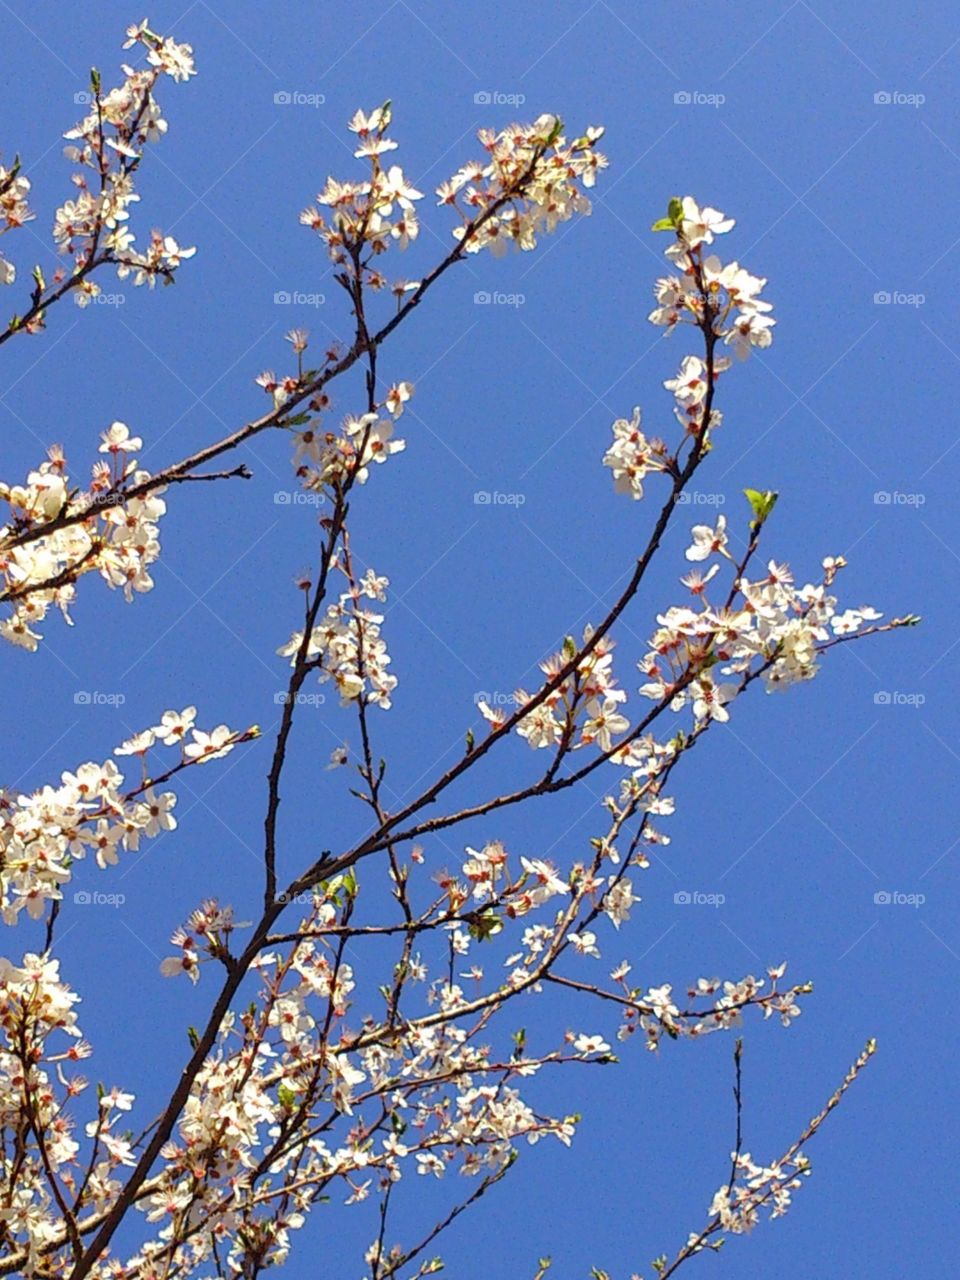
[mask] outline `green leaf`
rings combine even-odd
[[[563,123],[560,117],[556,116],[553,128],[545,140],[545,145],[550,146],[561,136],[563,129]]]
[[[669,202],[666,216],[657,220],[652,226],[652,231],[675,231],[679,228],[683,215],[683,209],[682,200],[678,197],[672,197]]]
[[[493,937],[503,929],[503,922],[492,910],[488,909],[480,913],[475,913],[472,917],[469,924],[469,933],[477,940],[483,942]]]
[[[748,488],[743,491],[755,515],[755,519],[751,524],[751,528],[756,529],[762,525],[773,511],[779,496],[777,492],[768,490],[763,492]]]

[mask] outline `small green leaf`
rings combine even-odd
[[[651,230],[655,232],[666,231],[673,231],[675,228],[673,221],[668,217],[663,217],[651,225]]]
[[[503,929],[503,922],[492,910],[488,909],[482,912],[475,913],[470,920],[469,927],[469,932],[476,940],[483,942],[493,937]]]
[[[553,127],[545,140],[545,145],[550,146],[561,136],[563,129],[563,123],[560,117],[557,116]]]
[[[778,493],[774,491],[760,491],[748,488],[743,491],[755,515],[755,521],[751,522],[751,528],[756,529],[762,525],[773,511],[778,499]]]

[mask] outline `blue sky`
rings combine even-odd
[[[815,684],[772,699],[757,693],[694,754],[677,782],[671,847],[638,886],[645,902],[605,961],[626,952],[647,984],[747,973],[784,959],[817,989],[791,1031],[750,1021],[745,1032],[745,1146],[761,1159],[782,1151],[831,1091],[869,1035],[881,1046],[866,1076],[810,1149],[815,1171],[789,1216],[697,1265],[717,1278],[832,1273],[894,1280],[904,1268],[939,1278],[958,1242],[951,1219],[955,1118],[958,842],[955,713],[958,572],[957,421],[960,149],[955,123],[960,34],[952,7],[792,3],[643,6],[605,0],[488,6],[404,0],[344,6],[181,3],[153,5],[151,24],[195,45],[200,76],[162,91],[171,134],[144,164],[139,219],[200,247],[172,290],[124,292],[124,305],[53,310],[46,335],[6,346],[0,378],[5,480],[17,477],[58,439],[79,467],[116,417],[147,438],[146,465],[169,464],[263,410],[256,373],[285,365],[284,331],[301,323],[322,343],[350,325],[318,245],[296,219],[328,175],[353,172],[344,126],[355,108],[393,99],[399,162],[427,192],[477,152],[474,130],[553,110],[575,127],[603,122],[609,159],[591,219],[570,224],[532,256],[474,261],[452,273],[383,352],[383,376],[417,383],[404,456],[378,474],[355,506],[356,549],[394,584],[385,628],[401,683],[394,711],[374,721],[396,798],[458,751],[478,692],[511,691],[566,632],[604,614],[648,526],[652,508],[616,498],[600,462],[612,420],[643,404],[648,424],[669,422],[664,380],[683,351],[645,323],[662,243],[647,229],[671,194],[690,192],[739,220],[722,248],[768,279],[778,321],[775,345],[723,384],[724,428],[697,485],[734,518],[744,485],[781,490],[766,548],[809,576],[828,552],[847,555],[846,602],[924,615],[924,627],[837,652]],[[312,511],[273,500],[292,487],[287,441],[262,435],[245,456],[257,477],[247,485],[192,486],[171,495],[156,590],[130,609],[98,583],[84,583],[73,632],[51,622],[39,654],[3,653],[8,729],[0,746],[4,780],[29,789],[110,748],[166,708],[196,702],[206,723],[262,724],[268,741],[183,782],[178,834],[90,884],[125,894],[123,908],[79,911],[59,948],[102,1073],[154,1104],[174,1078],[209,991],[189,992],[157,975],[169,932],[204,894],[217,893],[247,918],[260,887],[256,860],[269,738],[286,669],[273,655],[298,613],[292,576],[311,562]],[[549,1252],[560,1276],[641,1271],[697,1228],[724,1173],[732,1132],[730,1037],[646,1054],[630,1045],[613,1073],[552,1079],[549,1100],[585,1116],[572,1152],[538,1146],[448,1239],[445,1252],[458,1278],[525,1276]],[[94,63],[111,83],[124,27],[144,15],[112,0],[87,13],[42,0],[0,9],[5,58],[3,158],[20,151],[41,218],[9,248],[25,277],[34,260],[54,266],[47,227],[69,187],[59,141]],[[286,866],[348,839],[360,819],[342,778],[321,769],[353,726],[331,698],[303,714],[283,809]],[[597,796],[581,791],[428,850],[440,865],[476,836],[564,859],[595,829]],[[294,1278],[352,1269],[372,1233],[366,1211],[329,1208],[287,1267]],[[659,567],[619,635],[624,680],[657,611],[678,600],[686,518],[667,535]],[[416,277],[445,251],[450,225],[425,201],[425,233],[399,270]],[[500,786],[530,765],[517,743],[486,776]],[[411,1188],[401,1221],[411,1234],[432,1219]],[[721,908],[676,906],[679,889],[725,895]],[[77,705],[79,690],[123,694],[121,707]],[[337,410],[361,407],[361,384],[336,384]],[[476,505],[476,491],[522,494],[523,505]],[[876,893],[924,895],[922,907],[876,904]],[[474,295],[497,291],[514,299],[481,305]],[[7,951],[34,942],[26,925]]]

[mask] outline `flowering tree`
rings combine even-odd
[[[276,652],[290,664],[275,741],[263,744],[257,727],[199,729],[196,707],[164,711],[102,763],[84,762],[32,795],[0,792],[0,901],[10,954],[0,960],[0,1275],[138,1280],[257,1275],[286,1258],[313,1204],[330,1196],[379,1202],[379,1228],[364,1257],[370,1280],[438,1272],[437,1238],[539,1139],[574,1140],[576,1118],[541,1111],[534,1077],[558,1063],[613,1064],[612,1039],[647,1047],[732,1029],[752,1014],[790,1026],[811,986],[791,983],[781,962],[763,976],[699,977],[682,986],[634,973],[627,959],[598,979],[601,936],[627,942],[637,882],[673,808],[667,781],[684,758],[755,684],[772,693],[812,679],[831,648],[917,622],[838,604],[839,555],[806,585],[764,550],[777,494],[747,489],[741,521],[693,527],[679,599],[656,614],[633,711],[614,662],[618,622],[639,594],[683,494],[723,437],[719,393],[737,363],[773,340],[764,280],[713,251],[735,222],[691,196],[674,199],[654,229],[665,233],[670,273],[657,281],[651,323],[690,340],[666,383],[678,425],[670,441],[645,436],[639,410],[616,422],[604,457],[617,494],[659,503],[643,548],[607,613],[542,661],[538,687],[516,690],[507,709],[481,704],[457,761],[400,808],[387,807],[375,722],[398,687],[382,628],[388,578],[356,564],[349,515],[376,484],[374,469],[405,449],[395,431],[414,386],[384,377],[379,361],[391,335],[446,275],[472,254],[532,250],[561,223],[590,212],[588,192],[606,165],[595,127],[571,139],[554,115],[480,135],[481,153],[436,190],[453,245],[420,281],[397,280],[385,264],[418,236],[420,193],[391,160],[390,104],[351,119],[360,176],[328,181],[300,219],[328,253],[352,315],[353,340],[310,359],[309,334],[292,330],[290,372],[259,374],[267,411],[202,449],[151,474],[136,460],[143,441],[121,421],[106,428],[87,488],[71,480],[59,446],[20,483],[0,486],[7,513],[0,535],[2,638],[30,654],[41,644],[52,606],[70,623],[80,579],[95,574],[130,600],[151,588],[162,517],[176,485],[249,477],[245,464],[208,470],[261,432],[288,435],[298,482],[320,502],[320,552]],[[135,1117],[133,1092],[87,1084],[80,1065],[94,1053],[78,1026],[76,993],[52,955],[75,863],[91,854],[104,874],[143,842],[176,828],[176,778],[239,749],[267,752],[259,918],[241,924],[228,904],[207,899],[175,931],[160,973],[210,987],[209,1013],[160,1114]],[[66,134],[77,194],[55,212],[54,236],[66,263],[48,283],[39,267],[0,343],[36,340],[58,301],[90,302],[109,268],[136,284],[168,283],[195,251],[158,232],[136,248],[136,176],[147,151],[167,130],[156,95],[164,76],[185,83],[194,73],[192,51],[140,24],[126,32],[137,62],[109,92],[93,73],[88,115]],[[334,685],[352,732],[330,759],[370,817],[364,837],[282,874],[278,813],[303,688],[316,680]],[[666,1278],[691,1256],[786,1210],[809,1165],[803,1149],[874,1052],[869,1043],[810,1126],[764,1164],[741,1147],[740,1040],[735,1040],[735,1145],[700,1227],[652,1268]],[[591,840],[566,866],[506,849],[496,833],[500,811],[567,790],[597,772],[607,793]],[[447,1215],[399,1238],[393,1190],[405,1176],[443,1179],[454,1172]],[[480,819],[489,835],[453,871],[438,871],[430,837]],[[29,177],[16,162],[0,171],[0,201],[8,233],[32,218]],[[529,1036],[519,1028],[519,1006],[551,988],[568,998],[565,1026],[544,1013]],[[366,399],[336,425],[328,386],[355,367],[364,373]],[[476,768],[490,753],[515,754],[513,790],[485,791]],[[13,257],[0,256],[0,282],[22,289]],[[465,778],[475,799],[457,808],[448,795]],[[542,1278],[550,1262],[516,1261]]]

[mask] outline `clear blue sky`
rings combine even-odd
[[[397,0],[347,6],[184,0],[152,7],[151,24],[195,45],[201,74],[186,87],[163,85],[171,134],[144,165],[140,219],[200,248],[171,290],[127,294],[124,307],[57,308],[46,336],[6,347],[0,378],[5,480],[24,472],[57,439],[80,469],[109,421],[120,417],[148,440],[147,464],[159,469],[263,409],[255,374],[285,364],[284,331],[301,323],[321,342],[349,328],[318,245],[296,219],[329,174],[352,172],[342,127],[355,108],[393,98],[399,162],[427,192],[476,151],[474,129],[552,110],[575,126],[604,122],[610,165],[593,213],[529,256],[459,268],[387,347],[382,372],[418,384],[405,453],[356,502],[357,550],[394,584],[386,628],[401,683],[394,712],[374,720],[396,797],[458,749],[478,691],[510,691],[573,624],[601,616],[640,541],[652,508],[616,498],[600,462],[612,420],[642,403],[650,425],[669,421],[662,384],[682,351],[645,324],[661,243],[647,229],[672,193],[690,192],[739,219],[724,248],[766,277],[778,320],[775,346],[723,385],[724,428],[698,487],[725,496],[731,516],[744,485],[782,491],[767,548],[809,575],[826,552],[847,554],[846,602],[924,614],[924,627],[839,652],[816,683],[776,699],[757,694],[691,758],[679,782],[667,860],[643,875],[643,905],[604,962],[630,954],[638,981],[683,985],[702,974],[740,975],[786,958],[817,990],[790,1032],[752,1020],[746,1029],[745,1146],[761,1159],[779,1154],[826,1097],[869,1035],[881,1048],[865,1077],[810,1150],[815,1170],[789,1216],[695,1267],[719,1280],[760,1276],[947,1277],[955,1247],[957,887],[957,442],[960,144],[956,130],[960,26],[947,3],[896,4],[632,5],[622,0],[486,5]],[[50,622],[40,654],[2,653],[7,722],[2,779],[29,789],[110,748],[166,708],[197,702],[204,723],[275,725],[284,665],[272,656],[298,612],[291,576],[311,562],[311,512],[273,502],[291,483],[287,441],[261,436],[247,456],[257,476],[250,485],[195,486],[172,495],[155,591],[130,609],[93,581],[82,591],[73,632]],[[648,1053],[628,1045],[615,1072],[553,1077],[549,1101],[585,1114],[573,1151],[540,1145],[449,1237],[444,1251],[457,1278],[524,1277],[550,1252],[560,1276],[583,1276],[594,1261],[620,1278],[681,1245],[723,1179],[732,1132],[730,1037]],[[169,932],[206,893],[253,911],[268,740],[182,785],[179,833],[106,877],[85,863],[78,882],[126,894],[124,908],[81,911],[60,945],[66,974],[85,994],[83,1028],[98,1049],[92,1067],[141,1096],[145,1116],[173,1079],[212,986],[192,992],[157,975]],[[39,0],[2,6],[4,158],[20,151],[41,219],[9,247],[25,278],[34,259],[53,267],[47,225],[70,188],[58,141],[94,62],[111,84],[124,26],[144,14],[114,0],[83,10]],[[360,820],[341,778],[320,767],[353,720],[331,703],[304,712],[284,805],[286,866],[347,838]],[[596,825],[595,797],[584,792],[430,848],[441,864],[470,837],[501,836],[521,851],[571,858]],[[320,1211],[287,1269],[292,1278],[359,1273],[371,1214],[333,1208]],[[669,535],[658,573],[620,635],[624,678],[657,609],[677,600],[684,520]],[[426,229],[404,269],[415,277],[444,250],[449,224],[425,201]],[[678,888],[725,894],[721,909],[675,906]],[[122,692],[122,708],[75,706],[76,690]],[[524,494],[523,508],[475,506],[477,489]],[[279,291],[325,294],[322,307],[274,305]],[[883,890],[925,895],[921,908],[874,904]],[[522,306],[474,304],[481,290],[523,294]],[[489,773],[492,786],[529,762],[517,750]],[[339,410],[360,407],[360,382],[334,387]],[[526,96],[519,109],[474,101],[477,93]],[[322,106],[275,104],[282,93],[324,96]],[[876,702],[879,692],[922,695],[923,703]],[[426,1222],[411,1195],[404,1225]],[[35,942],[24,925],[5,951]]]

